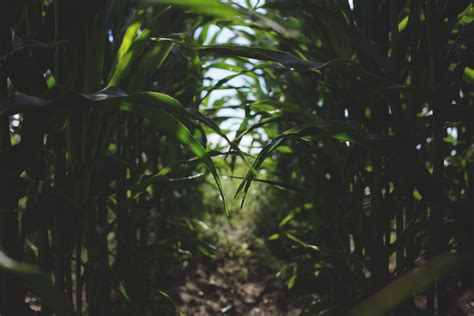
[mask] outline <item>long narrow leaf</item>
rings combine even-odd
[[[149,3],[166,4],[178,6],[191,11],[207,15],[225,18],[232,18],[237,16],[241,13],[238,10],[227,4],[225,4],[217,0],[143,0],[144,3]]]
[[[414,293],[424,289],[431,285],[435,282],[444,278],[459,267],[463,261],[460,255],[443,255],[413,269],[378,292],[352,309],[346,316],[374,316],[383,315],[392,310]]]
[[[190,119],[197,117],[196,113],[191,114],[175,99],[167,95],[159,93],[141,93],[134,95],[128,96],[120,90],[115,88],[109,88],[95,94],[83,95],[71,91],[55,99],[49,101],[28,96],[20,95],[0,100],[0,114],[6,114],[10,115],[30,110],[47,109],[59,109],[64,111],[73,110],[71,104],[77,105],[77,103],[84,105],[85,109],[89,108],[100,111],[106,111],[123,110],[135,113],[149,120],[158,129],[171,136],[176,137],[179,141],[190,149],[195,155],[201,159],[211,173],[215,180],[223,201],[224,208],[226,208],[225,200],[220,179],[213,162],[209,155],[202,145],[193,137],[188,129],[177,117],[181,116],[185,118]]]
[[[76,315],[73,305],[69,298],[65,294],[54,287],[48,275],[36,267],[28,264],[16,261],[10,258],[2,252],[0,250],[0,269],[17,276],[25,281],[35,293],[41,296],[42,302],[49,310],[55,312],[60,315]]]

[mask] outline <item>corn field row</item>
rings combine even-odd
[[[207,253],[207,244],[195,232],[199,219],[208,207],[203,191],[215,191],[213,205],[223,213],[244,211],[251,196],[259,195],[269,197],[258,231],[273,255],[285,264],[277,275],[287,283],[288,291],[298,290],[309,295],[301,298],[304,315],[464,315],[455,304],[464,291],[473,288],[474,192],[474,4],[468,0],[383,0],[273,0],[259,1],[101,0],[76,2],[64,0],[2,0],[0,10],[0,315],[10,316],[35,314],[25,300],[35,295],[41,299],[41,315],[145,315],[155,284],[166,285],[165,274],[173,270],[185,251]],[[235,192],[225,192],[224,174],[239,182]],[[212,71],[226,74],[219,81],[208,77]],[[415,304],[414,296],[424,297],[423,307]],[[243,210],[232,208],[234,194]],[[163,309],[163,316],[180,311]],[[228,121],[237,121],[237,127],[229,127]]]

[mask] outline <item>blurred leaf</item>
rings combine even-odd
[[[464,73],[464,77],[463,75],[464,80],[465,80],[471,84],[474,84],[474,69],[472,68],[466,67]]]
[[[274,234],[270,235],[272,236],[267,237],[267,240],[276,240],[280,238],[280,234],[276,233]]]
[[[459,23],[463,25],[466,24],[472,23],[474,20],[474,5],[472,4],[470,4],[463,12],[459,14]]]
[[[401,32],[405,29],[408,24],[409,17],[408,16],[404,18],[398,25],[398,31]]]
[[[384,315],[392,310],[415,293],[422,290],[435,283],[436,281],[441,280],[459,268],[463,261],[462,257],[458,255],[446,254],[418,266],[414,268],[373,295],[361,303],[355,306],[346,316],[373,316]]]
[[[167,299],[172,305],[175,311],[177,316],[184,316],[184,313],[181,312],[176,304],[172,298],[165,292],[161,290],[157,290],[153,288],[152,289],[153,291],[161,295]]]
[[[126,290],[122,282],[123,281],[119,281],[117,287],[118,290],[122,297],[126,299],[128,301],[126,302],[133,303],[128,295]]]
[[[295,214],[294,212],[290,212],[290,214],[289,214],[280,222],[279,226],[282,227],[289,223],[295,218]]]
[[[288,280],[287,287],[289,289],[293,288],[296,282],[298,275],[294,275]]]
[[[41,296],[41,301],[50,311],[55,312],[61,315],[76,315],[73,305],[69,298],[65,294],[54,287],[49,276],[47,274],[36,267],[31,265],[13,260],[0,251],[0,269],[17,276],[30,286],[35,293]]]
[[[320,251],[319,247],[318,246],[309,244],[296,237],[296,236],[290,233],[286,233],[285,236],[291,240],[298,244],[304,248],[312,249],[316,251]]]

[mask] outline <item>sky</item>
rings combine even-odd
[[[221,128],[232,132],[228,135],[231,140],[235,135],[235,133],[244,117],[244,111],[240,109],[233,110],[225,109],[219,112],[219,116],[234,116],[235,118],[227,120],[221,124]],[[216,41],[220,44],[235,44],[246,46],[251,44],[244,38],[235,38],[232,43],[228,42],[235,34],[227,28],[222,29],[216,26],[210,27],[209,36],[210,39],[214,33],[221,31]],[[210,78],[214,83],[229,75],[233,74],[233,72],[217,69],[212,69],[205,74],[205,76]],[[225,96],[235,96],[235,91],[230,89],[228,90],[221,90],[213,91],[210,95],[209,104]],[[216,134],[211,134],[208,139],[213,147],[218,144],[225,144],[224,140]],[[228,85],[237,86],[245,86],[244,76],[239,76],[230,81]],[[252,139],[249,135],[243,138],[241,145],[244,150],[251,144]],[[453,128],[448,128],[447,133],[455,139],[457,139],[457,130],[454,126]],[[250,0],[251,5],[254,6],[258,3],[261,5],[265,3],[265,0]],[[233,2],[246,7],[246,0],[234,0]],[[230,99],[229,104],[235,105],[239,104],[237,99]],[[348,0],[350,8],[353,9],[353,0]],[[250,150],[251,153],[255,153],[259,150],[256,148]],[[265,135],[262,134],[264,139],[265,139]],[[346,112],[346,117],[349,115]]]
[[[233,110],[229,109],[224,109],[217,113],[221,116],[232,116],[236,118],[229,119],[223,122],[220,127],[224,130],[228,130],[232,131],[227,135],[231,140],[234,136],[245,115],[243,109],[237,109]],[[222,29],[216,26],[210,26],[208,38],[209,40],[216,32],[220,32],[216,40],[218,44],[235,44],[245,46],[251,45],[247,39],[240,37],[235,38],[231,43],[230,39],[236,35],[229,29],[225,28]],[[228,76],[236,73],[220,69],[212,69],[205,74],[205,77],[209,77],[215,83]],[[218,90],[211,92],[209,99],[209,103],[211,106],[213,102],[225,96],[235,96],[236,92],[232,89],[226,90]],[[215,134],[208,135],[208,140],[212,146],[225,143],[221,136]],[[238,87],[245,86],[244,76],[239,76],[228,82],[229,85]],[[249,136],[244,136],[240,144],[244,150],[251,144],[252,138]],[[264,4],[265,0],[250,0],[252,7],[258,4]],[[247,5],[245,0],[234,0],[233,2],[246,7]],[[230,99],[228,105],[238,105],[239,101],[236,99]],[[199,31],[195,33],[195,37],[199,35]],[[251,28],[246,30],[251,32]],[[210,84],[210,81],[204,83]]]
[[[228,136],[231,140],[235,135],[235,133],[244,117],[244,111],[241,109],[232,110],[228,109],[224,109],[217,113],[221,116],[232,116],[236,118],[225,120],[221,125],[222,129],[231,131]],[[235,44],[246,46],[251,44],[247,39],[240,37],[236,38],[230,43],[230,39],[235,35],[229,28],[222,28],[215,26],[211,26],[209,30],[208,40],[217,32],[220,32],[217,38],[217,44]],[[234,73],[232,72],[219,69],[212,69],[205,74],[205,77],[209,77],[214,83]],[[231,89],[227,90],[218,90],[211,92],[209,99],[209,104],[212,105],[214,101],[226,96],[230,96],[231,97],[235,95],[235,90]],[[244,76],[239,76],[229,81],[228,85],[237,87],[246,85],[245,84]],[[224,140],[216,134],[210,134],[208,139],[212,146],[219,144],[224,144]],[[242,139],[241,145],[244,148],[250,145],[252,140],[251,136],[247,136]],[[265,0],[250,0],[251,7],[265,4]],[[235,0],[232,2],[246,7],[247,5],[245,0]],[[229,105],[238,105],[238,100],[234,99],[229,100]],[[348,0],[351,10],[353,7],[353,0]],[[195,35],[196,36],[200,35],[198,30]],[[207,80],[206,84],[211,84],[211,82]],[[247,30],[251,33],[251,28]]]

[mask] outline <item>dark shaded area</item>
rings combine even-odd
[[[470,1],[429,0],[425,1],[268,0],[264,2],[229,3],[215,0],[175,1],[90,0],[78,2],[62,0],[0,1],[0,314],[6,316],[39,315],[218,315],[473,315],[474,165],[474,49],[474,4]]]

